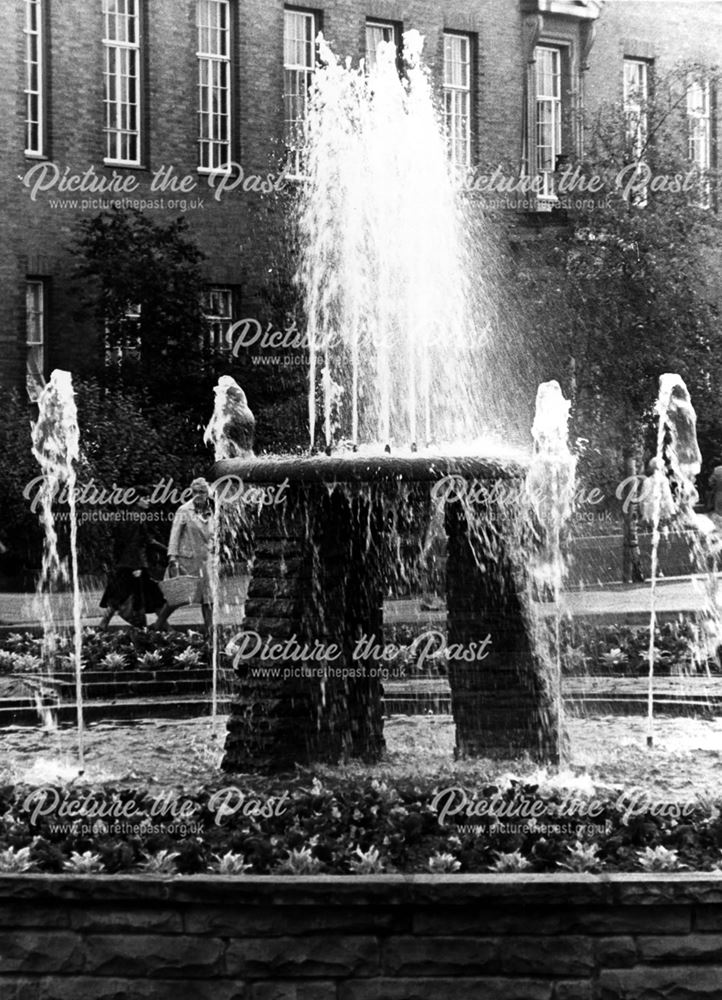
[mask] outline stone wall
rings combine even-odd
[[[139,878],[135,877],[0,876],[0,996],[5,1000],[186,1000],[483,1000],[604,1000],[722,996],[722,881],[716,875],[669,875],[563,876],[559,875],[316,877],[312,878],[234,877]]]

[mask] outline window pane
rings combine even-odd
[[[43,48],[44,42],[42,24],[43,0],[26,0],[25,13],[25,153],[44,154],[43,141],[44,104],[43,95],[44,54]]]
[[[395,39],[395,33],[394,26],[389,23],[370,23],[366,25],[366,67],[370,70],[376,65],[378,46],[383,42],[394,43]]]
[[[290,173],[294,176],[302,176],[301,151],[308,93],[315,65],[315,48],[316,28],[315,17],[313,13],[286,10],[284,22],[284,110],[286,143],[291,155]]]
[[[228,0],[197,0],[198,64],[199,166],[203,169],[213,169],[229,163],[231,159],[230,94],[230,53],[231,49],[230,28],[230,12]]]
[[[447,33],[444,37],[444,106],[448,153],[451,164],[456,169],[468,169],[471,165],[471,96],[470,85],[471,77],[470,54],[471,47],[469,37]]]
[[[106,148],[106,158],[132,164],[139,163],[140,138],[139,35],[139,17],[138,0],[103,0],[105,27],[105,63],[104,86]]]
[[[542,197],[555,197],[555,172],[558,158],[561,154],[561,53],[559,49],[540,46],[535,51],[536,95],[536,133],[534,137],[535,155],[532,167],[541,178],[540,193]]]

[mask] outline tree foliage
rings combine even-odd
[[[614,454],[642,444],[645,427],[649,433],[660,373],[674,370],[686,380],[700,418],[703,451],[712,451],[722,432],[719,402],[722,379],[722,331],[720,327],[720,289],[715,280],[719,265],[719,218],[715,210],[699,205],[706,184],[714,192],[715,177],[701,177],[689,161],[689,120],[687,114],[687,92],[692,79],[715,80],[715,72],[702,66],[681,66],[657,83],[642,110],[643,128],[618,105],[603,105],[586,124],[586,157],[574,166],[587,183],[599,177],[602,189],[587,198],[572,194],[571,237],[566,250],[565,306],[575,321],[569,335],[577,432]]]

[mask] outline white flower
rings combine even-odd
[[[460,870],[461,864],[452,854],[435,852],[433,856],[428,859],[427,867],[431,873],[452,873]]]
[[[364,853],[358,845],[355,851],[356,857],[350,860],[349,865],[353,873],[360,875],[380,874],[384,871],[378,849],[372,846]]]
[[[677,851],[672,849],[668,849],[662,846],[659,846],[653,849],[649,847],[637,852],[639,862],[644,871],[650,872],[659,871],[670,871],[677,870],[687,867],[679,862]]]
[[[245,862],[245,858],[243,854],[236,853],[228,851],[224,856],[214,855],[217,864],[211,866],[211,870],[216,871],[220,874],[233,875],[243,875],[247,871],[252,869],[252,864]]]
[[[600,863],[598,856],[599,848],[597,844],[590,844],[586,845],[577,840],[573,847],[568,847],[569,859],[565,862],[559,862],[558,865],[568,871],[580,873],[589,872],[599,867]]]
[[[4,850],[0,850],[0,872],[21,873],[30,871],[36,866],[30,857],[30,847],[21,848],[17,850],[12,846]]]
[[[278,866],[278,872],[296,875],[316,874],[322,866],[322,862],[313,856],[310,846],[299,848],[287,852],[288,857]]]
[[[175,863],[175,859],[179,856],[179,852],[171,852],[165,849],[157,852],[151,855],[146,855],[146,860],[140,869],[149,873],[164,874],[175,874],[177,870]]]
[[[99,872],[103,870],[103,864],[100,855],[87,851],[81,854],[77,852],[73,851],[69,860],[64,863],[64,870],[78,874],[87,874]]]
[[[496,852],[496,860],[494,864],[490,866],[490,870],[497,872],[522,872],[531,867],[531,862],[517,850],[509,853]]]

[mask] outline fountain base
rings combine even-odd
[[[492,485],[501,481],[518,484],[525,470],[519,463],[467,458],[356,456],[220,461],[214,467],[214,480],[240,479],[243,489],[284,485],[283,502],[260,507],[255,526],[255,557],[243,631],[237,638],[236,668],[239,684],[229,719],[223,769],[232,772],[290,769],[296,764],[357,758],[376,762],[384,750],[379,661],[371,651],[383,647],[383,597],[395,583],[412,578],[423,550],[433,496],[443,505],[447,544],[446,574],[448,666],[458,756],[515,757],[524,752],[541,761],[555,760],[558,740],[557,721],[544,671],[530,639],[500,508],[494,506]],[[459,501],[458,483],[481,484],[483,500]],[[442,489],[451,478],[458,484],[451,492]]]

